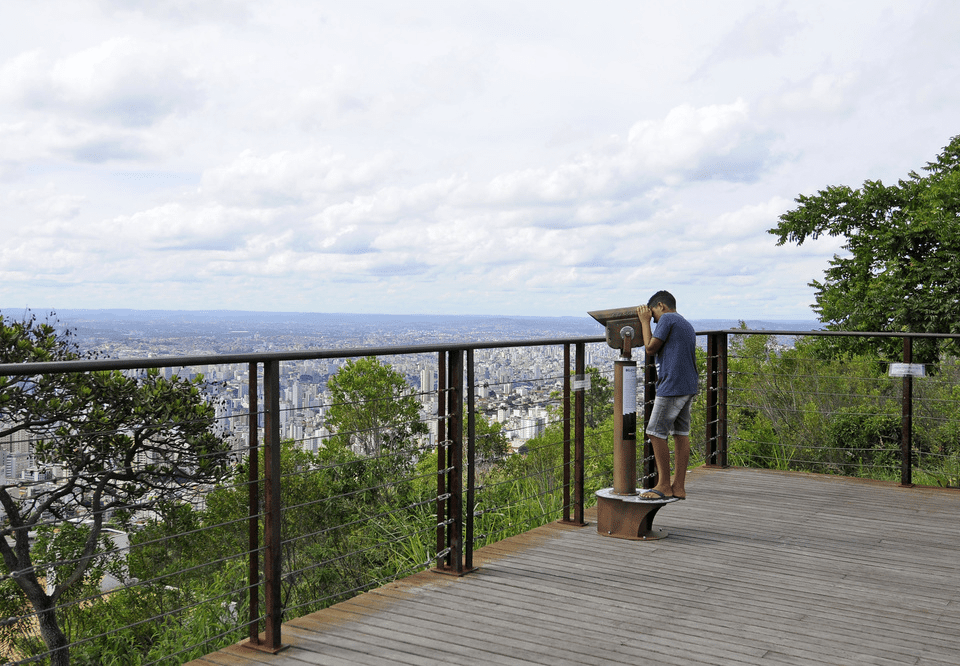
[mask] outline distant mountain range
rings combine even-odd
[[[572,336],[603,335],[602,328],[590,316],[572,317],[412,314],[395,315],[385,314],[271,312],[224,310],[146,310],[119,309],[65,309],[56,311],[57,319],[70,328],[145,332],[178,335],[205,332],[209,334],[238,333],[316,332],[321,329],[332,333],[362,330],[444,332],[458,337],[467,332],[487,338],[492,334]],[[773,330],[806,331],[821,328],[821,323],[815,320],[758,320],[746,319],[747,327],[754,330]],[[691,323],[699,331],[739,328],[740,319],[692,319]]]

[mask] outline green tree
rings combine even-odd
[[[373,456],[396,454],[428,431],[420,415],[421,407],[403,375],[373,356],[347,362],[328,383],[332,403],[327,414],[327,422],[334,434],[334,443],[347,447],[360,455]]]
[[[103,534],[97,553],[91,560],[82,578],[60,597],[59,621],[67,635],[78,635],[87,629],[85,614],[80,602],[98,596],[100,583],[107,572],[122,576],[122,560],[117,555],[115,546],[107,536]],[[0,639],[5,647],[0,654],[0,663],[5,663],[4,658],[18,658],[24,656],[46,652],[42,639],[28,629],[29,622],[23,618],[30,615],[30,605],[23,592],[17,585],[15,579],[0,581],[0,614],[9,621],[0,624]],[[89,526],[66,522],[58,526],[46,525],[38,526],[33,547],[33,557],[35,561],[67,561],[77,559],[84,549],[89,533]],[[51,587],[56,583],[54,572],[46,577],[46,584]]]
[[[816,339],[801,338],[791,347],[781,347],[771,335],[733,335],[730,344],[729,377],[729,419],[730,455],[734,464],[822,473],[838,473],[876,478],[893,478],[897,475],[901,434],[898,383],[886,376],[884,365],[872,354],[834,359],[817,358]]]
[[[613,412],[613,385],[611,380],[603,375],[599,369],[592,366],[587,366],[585,376],[590,382],[589,388],[584,390],[584,420],[586,428],[594,428],[609,418]],[[553,391],[550,397],[555,400],[562,400],[562,395],[560,391]],[[555,418],[562,419],[562,410],[557,408]],[[571,371],[571,375],[576,376],[575,371]]]
[[[0,505],[6,514],[5,537],[0,540],[3,565],[33,609],[41,635],[54,665],[69,664],[68,638],[58,619],[58,605],[75,586],[88,584],[92,566],[97,564],[107,515],[116,510],[125,510],[144,502],[177,496],[200,483],[215,481],[224,473],[228,447],[213,431],[215,411],[203,393],[203,380],[165,379],[154,370],[133,378],[117,371],[38,375],[34,373],[0,378],[0,437],[23,431],[30,435],[32,462],[43,474],[56,477],[46,482],[0,486]],[[81,355],[68,334],[58,332],[55,325],[32,318],[11,322],[0,317],[0,363],[78,359]],[[84,517],[84,539],[81,547],[72,540],[73,557],[59,558],[60,548],[31,548],[30,533],[43,525],[60,523],[79,516]]]
[[[510,446],[503,424],[486,419],[481,412],[476,411],[474,420],[475,452],[478,460],[482,462],[494,462],[502,459],[510,452]],[[463,441],[465,446],[468,438],[468,418],[463,418]]]
[[[860,189],[834,185],[811,196],[801,195],[795,200],[800,206],[780,216],[778,225],[768,231],[778,237],[778,246],[790,242],[800,244],[825,234],[845,237],[848,256],[834,256],[822,280],[814,280],[809,284],[817,289],[815,311],[828,330],[951,333],[960,333],[960,135],[954,137],[933,162],[924,166],[925,176],[912,171],[894,186],[867,180]],[[856,338],[825,338],[821,346],[834,353],[861,353],[870,348],[888,358],[898,357],[900,340]],[[914,354],[920,362],[934,362],[938,356],[938,344],[929,341],[917,345]]]
[[[590,386],[585,392],[584,407],[584,418],[586,427],[594,429],[613,414],[613,386],[611,380],[603,376],[598,368],[590,366],[585,369],[590,380]]]

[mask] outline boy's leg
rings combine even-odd
[[[658,477],[658,481],[656,485],[652,490],[656,490],[664,494],[665,497],[671,497],[673,494],[670,478],[670,452],[668,446],[667,440],[648,434],[654,453]],[[660,497],[653,493],[649,491],[642,492],[640,496],[647,499],[656,499]]]
[[[690,455],[690,440],[689,436],[690,426],[690,413],[694,395],[686,397],[683,405],[677,415],[675,425],[679,434],[674,433],[675,465],[675,473],[672,488],[672,494],[677,497],[686,498],[685,485],[685,478]]]
[[[675,422],[685,403],[673,397],[666,397],[656,396],[654,404],[646,430],[646,434],[650,439],[655,457],[658,478],[656,486],[652,490],[656,490],[668,498],[673,496],[670,472],[670,453],[667,440],[668,434],[674,428]],[[640,495],[646,499],[653,499],[659,496],[648,491]],[[687,459],[689,456],[689,440],[687,446]]]
[[[674,479],[671,492],[674,496],[684,498],[686,497],[685,486],[685,478],[690,456],[690,439],[688,435],[674,435],[675,463],[675,468]]]

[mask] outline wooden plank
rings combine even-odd
[[[514,639],[506,632],[497,633],[491,632],[486,636],[441,634],[433,623],[413,621],[404,611],[405,606],[393,609],[388,619],[379,613],[364,616],[362,626],[374,629],[377,636],[388,635],[393,632],[423,649],[435,648],[443,651],[450,663],[475,664],[478,650],[492,661],[507,658],[517,658],[529,660],[549,658],[552,663],[579,663],[571,658],[569,652],[545,641],[532,641]]]
[[[452,613],[464,608],[470,608],[471,631],[478,631],[480,627],[498,627],[500,623],[506,623],[528,642],[533,644],[562,645],[565,651],[579,655],[601,657],[604,664],[619,658],[647,659],[654,652],[672,658],[688,654],[689,650],[679,651],[672,648],[670,643],[661,646],[646,644],[634,647],[627,641],[633,636],[649,636],[654,629],[645,624],[643,615],[634,608],[633,613],[585,606],[578,607],[568,606],[564,611],[557,604],[549,605],[549,598],[542,602],[535,600],[533,594],[525,595],[526,603],[521,601],[507,602],[510,598],[491,593],[488,589],[481,599],[466,595],[459,595],[457,590],[449,590],[443,596],[441,609]],[[711,656],[701,661],[708,664],[725,650],[716,647]],[[763,652],[738,647],[730,652],[746,652],[757,656]],[[690,657],[690,662],[701,662],[700,658]],[[686,639],[695,642],[700,638],[693,636]],[[404,605],[403,612],[409,612],[409,605]]]
[[[539,603],[526,607],[511,607],[488,590],[481,590],[479,598],[462,596],[455,589],[445,591],[441,598],[408,600],[397,606],[395,612],[406,617],[429,618],[438,625],[449,626],[456,636],[462,636],[465,631],[475,634],[487,634],[497,641],[507,636],[545,646],[562,645],[565,652],[578,655],[579,660],[592,657],[604,660],[614,659],[618,653],[610,650],[608,643],[622,643],[623,634],[611,629],[608,621],[590,628],[590,636],[581,635],[584,627],[594,622],[596,618],[590,617],[586,622],[580,615],[584,609],[571,606],[562,608],[556,604],[547,607]],[[634,658],[644,658],[650,656],[646,650],[635,650]],[[624,614],[615,612],[611,618],[612,622],[623,622]],[[462,608],[469,608],[469,618],[462,613]],[[358,612],[363,612],[362,606],[358,605]],[[622,645],[619,654],[623,656]]]
[[[313,631],[302,625],[287,624],[283,627],[285,640],[293,636],[298,640],[297,648],[317,653],[337,664],[356,664],[364,666],[391,666],[391,664],[406,664],[430,666],[441,666],[445,661],[438,659],[431,659],[410,649],[409,644],[398,642],[387,636],[374,636],[374,640],[370,640],[370,632],[350,631],[341,626],[333,628],[326,624],[326,631]]]
[[[655,626],[691,632],[696,632],[699,628],[696,621],[689,623],[685,622],[674,613],[664,618],[650,618],[646,627],[648,632]],[[581,612],[586,612],[594,619],[598,618],[603,622],[623,621],[622,614],[619,618],[616,611],[611,614],[604,612],[603,608],[592,608],[581,604],[577,606]],[[721,618],[714,620],[714,627],[726,626],[732,629],[736,628],[740,625],[751,626],[750,622],[744,623],[744,618],[739,614],[735,621],[727,622]],[[762,640],[768,637],[775,627],[768,627],[755,637]],[[689,643],[698,641],[696,634],[685,633],[685,640]],[[575,616],[570,622],[574,630],[578,625],[584,622]],[[801,644],[806,642],[805,636],[801,633],[797,633]],[[536,594],[536,588],[531,585],[531,593]],[[559,615],[556,611],[551,612],[556,619]],[[778,642],[782,643],[785,635],[781,635]],[[638,622],[644,622],[643,616],[639,616]],[[724,609],[714,609],[719,612]],[[627,605],[621,603],[621,607]],[[610,617],[604,617],[605,613]],[[773,643],[771,647],[777,644]]]
[[[956,664],[960,653],[960,493],[833,477],[740,469],[712,470],[703,468],[689,474],[689,500],[664,507],[655,522],[671,536],[658,542],[634,542],[597,535],[595,524],[582,528],[553,524],[478,550],[475,556],[480,571],[458,579],[424,572],[284,625],[284,641],[293,645],[278,655],[229,661],[237,646],[195,662],[199,664],[266,663],[288,666],[296,664],[579,664],[663,662],[701,664]]]

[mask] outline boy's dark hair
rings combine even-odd
[[[647,305],[651,308],[661,302],[671,310],[676,310],[676,299],[669,291],[661,290],[654,294],[649,300]]]

